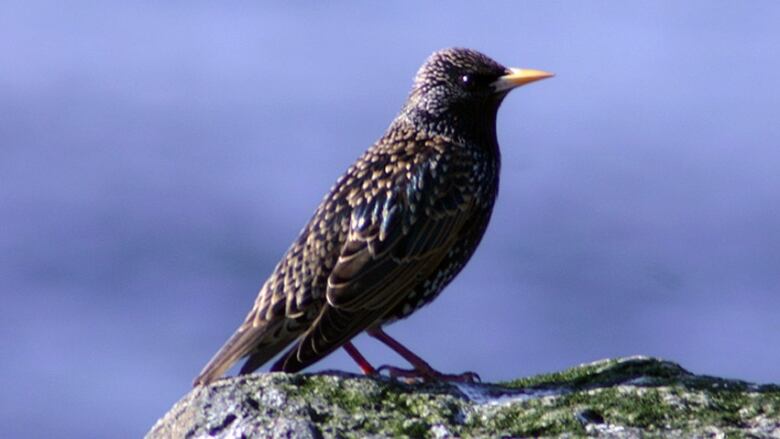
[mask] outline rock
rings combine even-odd
[[[562,372],[494,384],[404,383],[382,377],[367,377],[338,372],[307,374],[266,373],[226,378],[205,387],[195,388],[154,425],[146,438],[191,438],[208,437],[231,438],[427,437],[434,438],[457,437],[557,436],[576,437],[585,435],[608,438],[638,437],[647,435],[661,437],[708,437],[743,436],[780,438],[780,385],[764,385],[691,374],[675,363],[647,357],[631,357],[585,364]]]

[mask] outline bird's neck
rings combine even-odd
[[[422,131],[432,135],[439,135],[451,139],[454,143],[462,145],[477,146],[485,149],[498,156],[498,146],[496,132],[496,115],[500,102],[490,101],[464,108],[450,108],[443,110],[422,108],[418,106],[406,106],[392,125],[400,125]]]

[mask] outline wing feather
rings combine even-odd
[[[448,166],[440,161],[430,160],[417,167],[406,182],[363,202],[353,209],[348,236],[340,255],[329,277],[326,294],[327,302],[305,335],[274,366],[274,370],[297,371],[322,358],[373,324],[402,301],[413,288],[433,274],[453,246],[460,230],[469,218],[468,212],[473,206],[473,198],[464,192],[468,190],[462,175],[469,170],[466,158],[454,156],[461,161],[457,166]]]

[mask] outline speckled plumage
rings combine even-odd
[[[448,49],[433,54],[418,72],[412,91],[404,107],[383,136],[360,157],[333,186],[299,236],[265,282],[247,318],[196,379],[196,384],[212,382],[241,357],[250,357],[240,372],[251,372],[292,343],[291,347],[271,369],[297,372],[322,358],[361,332],[406,317],[435,298],[462,269],[478,245],[487,226],[498,189],[500,157],[495,131],[496,112],[507,91],[495,89],[495,81],[510,71],[478,52],[465,49]]]

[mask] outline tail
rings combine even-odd
[[[267,323],[256,327],[244,324],[235,332],[206,365],[193,382],[193,386],[206,385],[221,377],[227,370],[243,357],[251,355],[250,359],[241,371],[242,374],[250,372],[259,367],[265,362],[287,346],[291,340],[281,340],[276,337],[269,337],[274,339],[265,341],[266,335],[273,333],[280,322],[272,325]],[[253,368],[248,371],[248,366]]]

